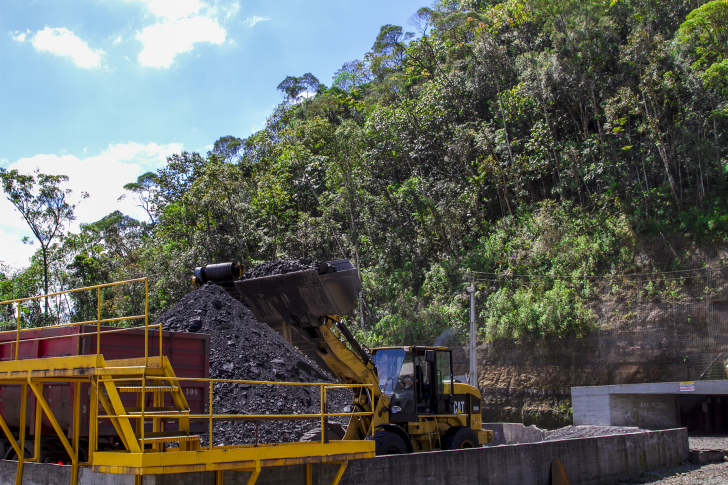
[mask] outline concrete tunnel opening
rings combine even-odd
[[[691,435],[728,435],[728,380],[715,380],[714,381],[670,382],[586,387],[576,387],[571,389],[574,406],[574,425],[595,425],[632,426],[650,430],[658,430],[685,427]]]

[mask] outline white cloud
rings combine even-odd
[[[121,43],[123,39],[122,40],[122,36],[118,36],[114,39],[113,44],[115,45]]]
[[[219,45],[225,43],[226,31],[219,23],[216,17],[217,9],[199,0],[127,0],[128,2],[143,3],[147,10],[159,21],[138,31],[136,37],[143,45],[143,49],[137,57],[141,65],[159,68],[167,68],[171,66],[176,55],[194,50],[195,44],[205,42]],[[239,3],[235,3],[222,9],[229,18],[239,7]]]
[[[145,66],[164,68],[170,67],[176,55],[182,53],[192,51],[195,43],[206,42],[217,44],[225,43],[226,31],[216,21],[210,18],[198,16],[159,23],[145,28],[137,34],[137,39],[144,43],[144,48],[138,57],[140,63]]]
[[[77,221],[71,229],[77,232],[79,223],[95,222],[111,212],[117,210],[141,220],[146,220],[147,216],[130,197],[118,202],[119,197],[127,192],[123,189],[123,185],[135,181],[138,176],[148,171],[154,171],[164,166],[167,156],[183,151],[180,143],[156,144],[125,143],[112,145],[97,155],[81,158],[71,155],[41,154],[19,160],[6,166],[9,170],[16,169],[22,173],[31,174],[36,167],[43,173],[69,175],[69,182],[65,185],[73,190],[73,197],[77,202],[82,192],[88,192],[89,198],[80,202],[76,210]],[[27,258],[37,249],[37,245],[30,247],[21,243],[23,235],[33,238],[21,216],[3,196],[0,200],[0,211],[4,216],[0,221],[0,247],[4,247],[0,258],[3,262],[16,266],[27,266]]]
[[[71,59],[78,67],[85,68],[97,68],[101,66],[102,59],[105,53],[103,50],[90,48],[87,43],[74,34],[73,32],[65,28],[53,28],[45,27],[43,30],[39,31],[32,37],[31,42],[37,52],[45,52]]]
[[[25,234],[17,230],[0,227],[0,246],[4,249],[0,255],[0,263],[6,264],[15,269],[19,269],[24,266],[27,266],[30,258],[38,248],[37,243],[32,245],[21,243],[22,238]]]
[[[248,27],[252,27],[256,25],[257,23],[265,21],[269,21],[270,19],[269,17],[253,16],[249,17],[243,21],[243,24]]]
[[[240,3],[237,1],[235,1],[228,5],[222,5],[221,8],[225,14],[225,17],[229,19],[233,16],[238,12],[240,8]]]
[[[25,41],[27,37],[31,32],[30,30],[26,30],[26,32],[22,32],[16,31],[10,33],[11,38],[16,41],[21,43]]]
[[[127,2],[138,3],[144,4],[151,14],[157,17],[171,20],[184,18],[198,13],[206,5],[198,0],[127,0]]]

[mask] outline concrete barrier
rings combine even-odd
[[[533,425],[527,427],[521,423],[482,423],[484,429],[492,430],[494,434],[492,445],[517,444],[522,443],[532,443],[542,441],[546,435],[545,431],[540,429]]]
[[[526,444],[495,446],[469,450],[449,451],[378,457],[373,459],[350,461],[340,485],[380,485],[387,482],[408,485],[444,484],[449,485],[501,484],[512,485],[549,485],[551,463],[555,459],[560,460],[573,484],[593,485],[614,484],[621,480],[635,479],[647,471],[672,467],[688,460],[689,450],[686,428]],[[26,485],[70,484],[70,467],[27,463],[22,482]],[[264,468],[256,482],[260,485],[292,485],[305,483],[304,466]],[[214,485],[215,473],[193,473],[168,475],[144,476],[143,485]],[[80,469],[79,485],[134,485],[133,477],[124,475],[95,474],[89,469]],[[313,465],[313,484],[331,484],[337,465]],[[0,485],[14,484],[16,462],[2,461],[0,465]],[[224,476],[224,485],[243,484],[247,482],[248,472],[227,471]]]

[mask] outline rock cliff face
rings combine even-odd
[[[728,319],[728,313],[720,300],[705,302],[695,300],[681,302],[679,311],[662,302],[648,302],[642,306],[640,319],[615,319],[584,337],[556,339],[538,338],[520,342],[499,341],[480,345],[477,350],[478,382],[483,398],[483,422],[495,421],[518,422],[553,429],[571,424],[571,387],[726,378],[725,360],[728,354],[720,354],[726,347],[725,323]],[[453,354],[456,374],[467,374],[468,361],[467,347],[457,347]],[[616,304],[611,308],[603,307],[601,311],[626,315],[625,309]]]

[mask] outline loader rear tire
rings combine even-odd
[[[380,430],[374,434],[375,446],[375,451],[377,456],[384,455],[403,454],[407,454],[407,446],[400,436],[393,432],[384,430]]]
[[[477,435],[473,430],[468,427],[462,426],[456,426],[449,429],[442,437],[443,449],[448,450],[456,450],[480,447]]]

